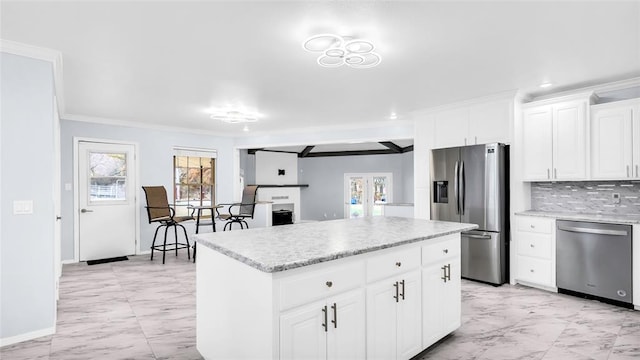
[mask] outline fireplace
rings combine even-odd
[[[272,226],[285,225],[289,224],[293,224],[293,211],[285,209],[280,209],[278,210],[273,210],[272,213]]]

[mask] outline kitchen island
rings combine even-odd
[[[392,217],[377,217],[287,225],[268,228],[201,234],[196,237],[199,247],[197,266],[197,349],[207,359],[301,359],[305,358],[380,359],[409,359],[460,326],[460,232],[474,229],[476,225]]]

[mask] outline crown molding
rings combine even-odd
[[[602,83],[573,89],[569,90],[552,93],[548,93],[538,96],[532,96],[528,99],[531,101],[537,101],[569,96],[576,94],[592,92],[596,95],[600,93],[626,89],[640,86],[640,77],[633,77],[626,79]]]
[[[236,137],[233,133],[219,132],[208,130],[162,125],[126,120],[122,120],[90,116],[70,114],[65,114],[61,116],[61,120],[91,123],[98,124],[133,128],[148,129],[172,132],[176,132],[200,135],[207,135],[230,138]]]
[[[2,52],[25,57],[50,62],[52,65],[55,92],[59,115],[64,114],[65,112],[64,90],[63,79],[63,60],[62,53],[57,50],[36,46],[4,39],[0,39],[0,52]]]

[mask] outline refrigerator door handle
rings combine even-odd
[[[453,193],[454,197],[454,200],[456,204],[456,214],[460,214],[459,192],[459,164],[457,160],[454,167],[454,189]]]
[[[465,178],[464,161],[462,161],[460,165],[460,201],[460,212],[463,216],[464,215],[465,209],[465,197],[466,193]]]

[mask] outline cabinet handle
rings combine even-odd
[[[464,140],[464,144],[466,147],[467,143],[467,139],[465,136]]]
[[[550,179],[550,170],[548,167],[547,172],[547,178]]]
[[[327,281],[326,284],[327,287],[331,288],[333,284],[332,285],[332,281]]]
[[[402,287],[402,291],[400,295],[403,301],[404,299],[405,301],[405,280],[403,279],[400,283]]]
[[[478,144],[477,137],[477,136],[474,137],[475,142],[476,146]]]
[[[629,165],[626,166],[627,177],[630,177]]]
[[[448,253],[448,249],[444,249],[443,252],[443,253],[447,254]]]
[[[636,178],[639,177],[638,165],[635,165],[635,176]]]
[[[535,225],[532,224],[531,223],[530,228],[535,229]]]
[[[338,304],[334,303],[333,304],[331,307],[333,311],[333,318],[332,323],[334,324],[334,328],[337,328],[337,305]]]
[[[534,248],[534,244],[530,244],[530,247],[533,248]]]
[[[557,168],[554,168],[554,179],[557,179]]]
[[[395,296],[393,296],[397,303],[398,301],[399,303],[399,283],[396,281],[393,285],[395,288]]]
[[[394,264],[398,267],[401,267],[402,263],[401,265],[401,262],[397,262]]]
[[[530,269],[530,272],[533,273],[534,273],[534,269]]]
[[[441,278],[445,283],[447,282],[446,267],[447,266],[444,266],[440,268],[443,270],[443,276]]]
[[[329,331],[328,330],[327,321],[328,320],[327,313],[327,306],[325,305],[322,309],[324,321],[323,320],[322,327],[323,327],[325,332]]]
[[[450,281],[451,281],[451,268],[450,264],[448,264],[446,265],[447,269],[447,280]]]

